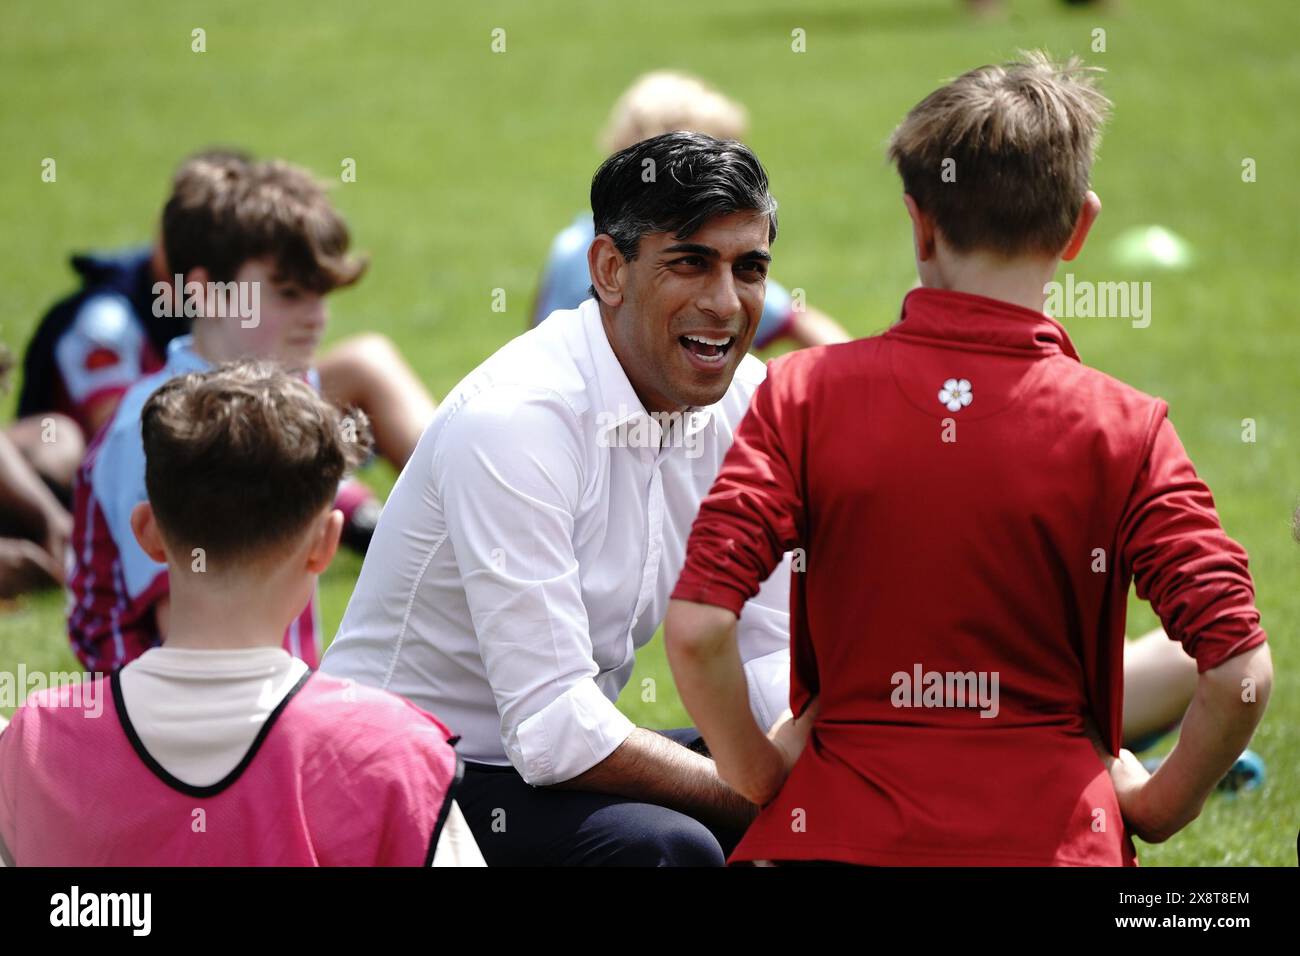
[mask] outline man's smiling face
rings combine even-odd
[[[619,268],[623,301],[615,308],[602,309],[610,342],[636,392],[649,412],[677,411],[689,406],[708,406],[722,399],[754,337],[763,308],[769,255],[769,217],[763,213],[740,211],[714,217],[684,241],[667,232],[649,233],[641,239],[637,257]]]

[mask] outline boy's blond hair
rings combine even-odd
[[[1039,51],[1022,54],[1023,61],[974,68],[935,91],[913,108],[889,139],[888,154],[920,209],[933,217],[946,242],[957,251],[990,250],[1009,256],[1060,253],[1070,237],[1090,183],[1090,170],[1110,102],[1093,84],[1097,68],[1084,67],[1077,57],[1059,65]]]
[[[661,70],[641,75],[616,102],[601,140],[602,147],[611,155],[646,139],[669,132],[687,131],[703,133],[722,140],[742,140],[747,130],[748,120],[745,108],[695,76],[675,71]]]

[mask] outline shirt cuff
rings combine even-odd
[[[1266,632],[1256,624],[1245,637],[1239,639],[1221,638],[1211,641],[1203,638],[1198,641],[1193,650],[1188,652],[1197,660],[1198,673],[1204,673],[1221,665],[1230,659],[1266,643],[1267,639]]]
[[[591,678],[576,683],[545,707],[519,724],[515,730],[515,746],[507,745],[507,751],[513,764],[527,783],[534,786],[546,786],[570,780],[601,762],[628,738],[635,726],[599,689]]]
[[[737,587],[716,580],[708,581],[702,580],[693,575],[688,564],[671,595],[671,599],[720,607],[729,610],[740,618],[750,596]]]

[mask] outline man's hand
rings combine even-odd
[[[706,823],[742,829],[750,823],[758,809],[726,784],[713,760],[695,752],[658,733],[637,727],[623,744],[601,762],[573,779],[554,785],[556,789],[595,791],[658,804],[689,814]]]
[[[748,801],[759,807],[766,805],[775,797],[789,772],[786,754],[775,741],[764,740],[760,733],[756,738],[754,745],[746,754],[726,747],[721,755],[715,755],[720,779]]]

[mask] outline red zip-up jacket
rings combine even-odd
[[[1223,532],[1212,502],[1168,420],[1167,405],[1081,363],[1064,329],[1052,318],[1012,304],[957,292],[916,289],[905,298],[901,321],[881,336],[787,355],[772,363],[694,525],[674,598],[739,610],[788,550],[796,549],[792,584],[791,703],[796,715],[819,693],[821,710],[807,745],[776,799],[762,810],[731,859],[828,859],[870,865],[1133,865],[1135,858],[1110,781],[1084,731],[1089,717],[1115,753],[1120,745],[1125,612],[1131,581],[1203,671],[1263,642],[1245,550]]]

